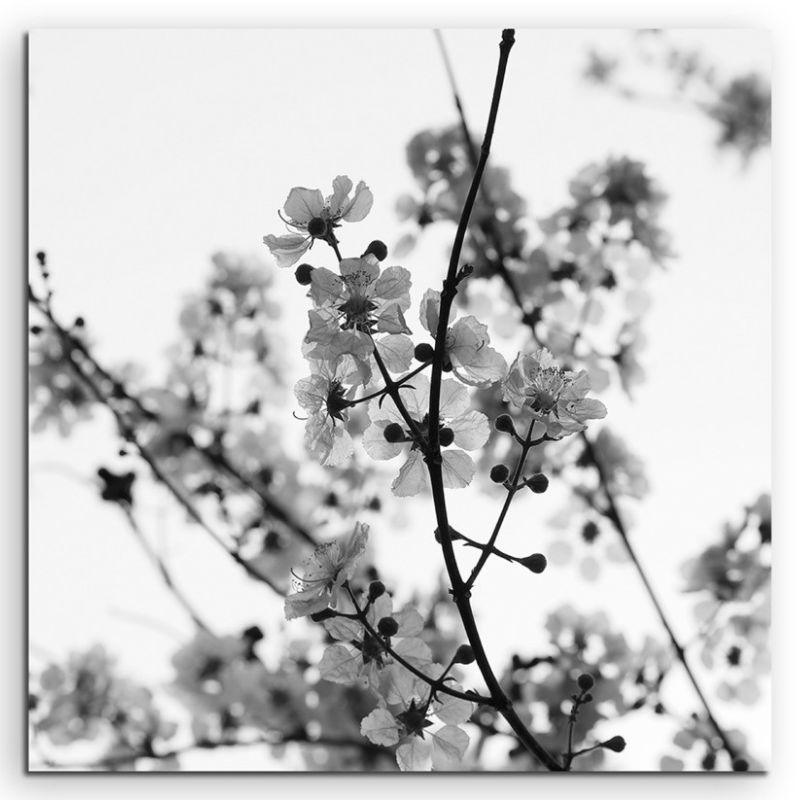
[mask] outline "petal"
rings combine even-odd
[[[270,250],[276,260],[278,267],[290,267],[299,260],[299,258],[310,248],[312,239],[309,237],[296,234],[291,234],[278,237],[271,235],[264,236],[263,240]]]
[[[311,273],[311,281],[309,295],[316,306],[323,306],[337,304],[341,301],[345,292],[345,287],[341,277],[325,267],[321,268],[315,268]]]
[[[431,289],[427,289],[420,304],[420,321],[424,328],[433,335],[437,332],[438,325],[440,302],[440,292]]]
[[[393,714],[386,709],[377,708],[361,721],[360,732],[374,744],[384,746],[393,746],[399,742],[399,725]]]
[[[397,266],[392,266],[383,271],[375,284],[374,293],[376,300],[392,301],[401,307],[403,311],[407,310],[411,304],[410,298],[411,278],[410,272],[405,268]]]
[[[474,450],[486,443],[490,434],[490,427],[487,417],[481,412],[470,410],[448,423],[454,434],[454,444],[465,450]]]
[[[295,187],[290,192],[284,205],[284,211],[293,222],[306,224],[313,218],[321,216],[324,206],[324,199],[320,190],[313,190],[302,187]]]
[[[384,431],[390,420],[379,419],[373,422],[365,431],[362,438],[362,444],[367,454],[372,458],[376,460],[388,460],[393,458],[400,454],[406,446],[404,442],[394,443],[389,442],[385,439]]]
[[[376,347],[389,372],[399,373],[409,370],[414,352],[414,345],[411,339],[403,334],[390,334],[376,341]]]
[[[298,381],[294,388],[294,392],[297,399],[302,408],[311,412],[319,411],[323,403],[326,402],[329,389],[329,381],[321,375],[312,375]]]
[[[400,305],[396,304],[391,304],[375,314],[376,324],[376,329],[378,332],[410,334],[411,332],[407,325]]]
[[[337,176],[333,181],[333,192],[328,201],[329,211],[332,218],[340,217],[342,208],[345,207],[348,201],[348,196],[353,186],[352,180],[345,176]]]
[[[424,621],[421,615],[415,608],[408,606],[394,615],[395,620],[398,622],[399,628],[396,636],[402,638],[416,636],[421,633],[424,627]]]
[[[442,380],[441,386],[440,401],[440,418],[444,420],[449,420],[460,416],[468,410],[470,404],[468,391],[463,385],[451,379]]]
[[[373,204],[373,197],[372,193],[363,181],[358,182],[353,199],[344,210],[341,217],[346,221],[351,222],[357,222],[363,220],[367,215],[371,209]]]
[[[340,272],[348,288],[352,291],[357,291],[363,294],[379,278],[380,272],[380,268],[377,261],[366,258],[345,258],[340,262],[339,267]]]
[[[455,725],[446,725],[431,735],[431,752],[433,769],[447,771],[458,767],[469,745],[469,736],[465,731]]]
[[[429,743],[415,736],[409,738],[406,742],[398,747],[396,753],[396,757],[398,765],[401,771],[430,771],[432,767],[431,754],[431,747]]]
[[[475,465],[471,457],[463,451],[459,450],[447,450],[442,453],[442,467],[444,487],[449,489],[462,488],[466,487],[471,482],[475,472]]]
[[[328,594],[323,586],[310,589],[305,589],[287,596],[284,605],[285,618],[289,620],[319,612],[327,608],[329,599]]]
[[[318,667],[321,678],[335,683],[350,684],[354,683],[358,678],[363,660],[360,651],[341,644],[335,644],[326,648]]]
[[[426,490],[428,483],[428,474],[420,451],[416,450],[411,452],[408,459],[401,468],[400,472],[391,485],[392,492],[398,497],[406,497],[415,495]]]

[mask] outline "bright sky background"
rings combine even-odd
[[[260,237],[282,231],[275,213],[294,184],[327,189],[337,173],[368,181],[376,203],[367,221],[342,232],[343,245],[398,239],[393,200],[412,186],[403,148],[422,127],[448,125],[455,119],[446,80],[431,31],[195,31],[37,31],[30,39],[30,245],[48,250],[58,310],[63,318],[84,314],[104,362],[135,360],[157,371],[165,347],[174,339],[181,298],[205,281],[211,252],[224,249],[268,255]],[[692,633],[691,602],[680,596],[679,564],[717,536],[720,524],[770,486],[770,164],[763,153],[744,171],[735,155],[719,155],[712,146],[717,130],[699,114],[628,104],[578,81],[587,46],[612,51],[629,42],[627,32],[520,30],[513,49],[493,149],[493,162],[512,167],[514,187],[528,199],[533,217],[550,212],[566,198],[566,180],[582,165],[613,153],[642,159],[672,198],[663,216],[680,256],[653,283],[654,305],[646,318],[648,379],[632,403],[609,393],[609,423],[646,461],[653,492],[635,511],[635,543],[681,633]],[[119,655],[124,669],[148,682],[168,679],[171,639],[129,620],[130,613],[156,618],[183,632],[189,629],[147,565],[116,510],[94,501],[94,489],[64,476],[63,467],[86,477],[116,452],[105,419],[64,441],[50,435],[30,439],[31,641],[45,652],[59,654],[100,639]],[[574,582],[574,566],[550,569],[536,581],[500,564],[488,568],[476,601],[496,664],[525,637],[540,642],[540,613],[568,600],[583,610],[602,608],[634,640],[657,625],[631,567],[609,565],[596,585]],[[185,586],[219,627],[275,626],[280,602],[256,588],[247,586],[155,494],[149,522]],[[445,32],[462,95],[474,128],[484,123],[495,71],[497,31]],[[429,537],[420,542],[414,525],[394,531],[388,521],[374,530],[378,564],[407,589],[432,586],[440,564]],[[721,71],[770,70],[767,35],[743,31],[684,31],[675,40],[700,46]],[[300,376],[299,342],[304,332],[306,300],[288,271],[278,276],[289,353],[298,350],[294,376]],[[443,275],[442,241],[432,239],[403,262],[415,277],[414,301]],[[527,546],[515,527],[543,527],[555,503],[545,495],[512,510],[503,540],[510,552]],[[722,722],[745,725],[758,757],[768,760],[768,704],[737,714],[725,706]],[[499,502],[469,489],[453,498],[455,525],[493,520]],[[623,769],[655,766],[653,754],[669,734],[659,726],[651,744],[628,735],[629,749],[613,763]],[[429,531],[431,510],[421,502],[409,512]],[[523,616],[530,632],[501,622]]]

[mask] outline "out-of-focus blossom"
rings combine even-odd
[[[755,73],[733,79],[720,93],[718,98],[706,108],[707,114],[718,122],[721,128],[717,143],[720,148],[731,147],[739,150],[745,162],[760,148],[768,146],[771,140],[771,91],[767,82],[760,76]]]
[[[603,428],[597,436],[594,445],[594,451],[610,489],[615,494],[625,494],[640,499],[645,496],[649,488],[647,478],[645,474],[643,461],[631,453],[623,439],[612,432],[607,428]]]

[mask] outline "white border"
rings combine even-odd
[[[669,2],[559,2],[410,0],[375,3],[347,0],[266,4],[262,2],[205,2],[201,0],[118,0],[114,3],[6,0],[0,12],[2,44],[2,125],[1,220],[5,253],[0,342],[5,391],[0,392],[0,446],[3,452],[2,509],[9,509],[2,532],[4,658],[0,660],[2,695],[0,762],[0,784],[5,797],[37,798],[55,794],[60,798],[129,797],[214,797],[224,792],[241,797],[260,796],[329,798],[363,796],[389,799],[421,791],[430,796],[484,797],[489,790],[505,797],[570,798],[671,798],[679,793],[687,799],[718,791],[728,800],[793,797],[790,786],[797,783],[795,746],[800,707],[798,628],[795,613],[799,538],[793,459],[799,445],[796,406],[800,360],[793,343],[800,340],[797,305],[800,267],[797,244],[800,133],[798,119],[800,41],[794,4],[777,0],[673,0]],[[22,722],[22,599],[23,439],[23,267],[26,263],[23,241],[22,36],[33,27],[149,27],[436,26],[636,27],[762,27],[772,32],[774,51],[775,266],[773,427],[775,438],[776,595],[773,639],[775,695],[773,771],[769,776],[521,776],[405,777],[401,780],[369,776],[146,776],[139,778],[92,776],[23,776],[21,752],[25,738]],[[737,403],[758,436],[758,423],[770,413],[762,404],[766,387],[748,386],[744,364],[741,375],[732,376],[723,401]]]

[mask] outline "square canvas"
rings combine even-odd
[[[28,770],[33,771],[400,772],[759,772],[770,767],[770,53],[767,33],[749,30],[408,29],[36,30],[29,35],[29,307]]]

